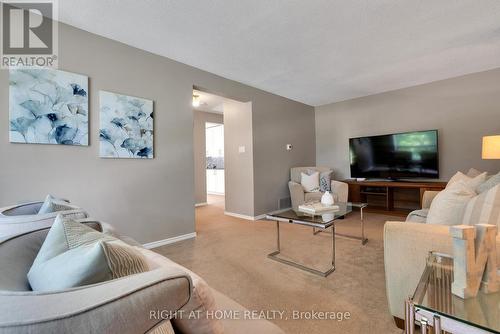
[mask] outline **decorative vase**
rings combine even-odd
[[[321,202],[323,206],[332,206],[334,204],[334,200],[332,195],[331,195],[329,191],[326,191],[321,198]]]

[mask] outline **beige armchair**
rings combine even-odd
[[[320,173],[332,170],[327,167],[296,167],[291,169],[291,175],[289,183],[289,187],[292,205],[293,210],[297,210],[298,206],[306,202],[320,200],[323,193],[319,192],[308,193],[304,192],[301,182],[301,173],[310,170],[314,170],[320,172]],[[346,183],[333,180],[331,182],[331,192],[335,201],[342,202],[348,202],[348,186]]]

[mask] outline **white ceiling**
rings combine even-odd
[[[61,0],[59,4],[61,21],[75,26],[255,87],[315,106],[410,86],[494,68],[500,67],[500,0],[171,0]]]
[[[201,111],[215,113],[219,114],[223,114],[224,108],[223,106],[224,102],[228,101],[229,99],[216,95],[197,90],[193,90],[193,96],[197,95],[201,104],[197,107],[193,107],[193,109]]]

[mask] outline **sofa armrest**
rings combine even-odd
[[[441,191],[425,191],[423,195],[422,202],[422,209],[429,209],[431,205],[432,202],[437,195]]]
[[[185,272],[175,268],[160,268],[151,271],[93,285],[67,290],[48,293],[24,292],[0,292],[0,333],[68,333],[72,332],[107,333],[145,333],[163,320],[165,315],[170,316],[185,305],[189,301],[191,294],[191,280]],[[163,311],[161,317],[157,314],[150,314],[150,311]]]
[[[331,186],[332,194],[334,194],[335,199],[340,202],[345,203],[348,201],[348,185],[347,183],[333,180],[331,182]]]
[[[291,181],[289,181],[288,185],[289,187],[291,200],[292,208],[297,211],[299,205],[303,204],[305,201],[304,191],[302,185],[298,183]]]
[[[390,312],[394,316],[404,320],[404,305],[406,299],[413,294],[425,267],[427,258],[429,251],[436,251],[451,254],[452,248],[452,242],[449,232],[449,226],[424,224],[405,222],[386,222],[384,229],[384,259],[386,282],[386,290]]]

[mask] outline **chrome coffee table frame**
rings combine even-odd
[[[351,207],[355,207],[360,209],[360,222],[361,232],[360,236],[355,236],[346,234],[336,233],[336,236],[339,236],[351,239],[360,240],[362,245],[366,245],[367,241],[368,243],[368,238],[365,237],[364,222],[364,218],[363,209],[367,207],[369,205],[366,203],[351,203]],[[326,230],[318,230],[317,231],[315,227],[313,227],[313,234],[315,235],[325,231]]]
[[[269,254],[268,253],[268,258],[323,277],[326,277],[335,271],[336,245],[336,235],[335,225],[335,221],[344,217],[348,214],[352,212],[352,207],[357,207],[361,209],[361,216],[362,221],[361,226],[362,232],[361,237],[355,236],[341,235],[352,239],[361,240],[363,245],[368,241],[364,236],[363,212],[362,211],[367,205],[366,204],[352,203],[343,203],[346,207],[343,212],[333,217],[329,222],[321,223],[316,223],[311,221],[307,221],[306,218],[301,219],[300,217],[294,218],[280,217],[279,214],[270,214],[266,215],[266,220],[276,221],[277,240],[277,250]],[[332,248],[331,267],[325,271],[321,271],[290,260],[284,259],[277,256],[281,253],[280,236],[280,222],[301,225],[311,227],[313,228],[313,233],[316,234],[324,231],[330,228],[333,229],[331,233],[332,237],[331,242]],[[304,214],[304,218],[308,216]]]

